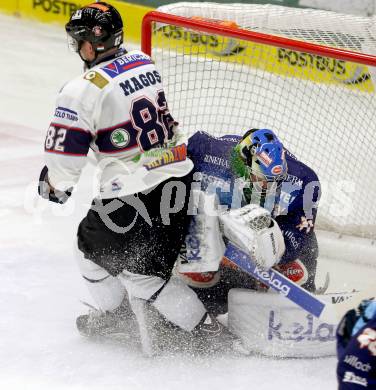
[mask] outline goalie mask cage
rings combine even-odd
[[[161,73],[169,106],[173,116],[190,135],[200,129],[218,137],[225,134],[243,134],[248,128],[269,128],[274,130],[287,148],[301,160],[316,171],[322,185],[322,194],[317,220],[319,228],[365,237],[376,238],[376,208],[374,204],[376,197],[376,103],[375,99],[376,77],[376,57],[370,53],[376,53],[376,28],[373,19],[314,10],[265,5],[243,4],[177,3],[165,6],[146,15],[143,22],[142,49],[152,57]]]

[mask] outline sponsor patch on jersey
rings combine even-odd
[[[106,66],[101,68],[104,72],[112,78],[114,78],[119,75],[132,69],[145,65],[152,64],[152,60],[148,56],[140,54],[136,54],[125,57],[118,58]]]
[[[368,382],[366,378],[358,376],[354,372],[348,371],[346,371],[343,379],[342,382],[349,383],[357,384],[357,385],[365,387],[368,387]]]
[[[357,356],[351,355],[346,355],[344,359],[344,362],[358,370],[365,372],[369,372],[371,369],[372,368],[370,364],[368,363],[363,363]]]
[[[210,163],[215,165],[222,166],[226,168],[229,168],[230,166],[229,161],[226,159],[225,158],[212,155],[208,154],[205,154],[204,157],[204,162]]]
[[[174,147],[170,149],[163,151],[160,156],[156,159],[150,162],[143,165],[147,170],[152,170],[160,167],[166,165],[186,160],[187,152],[187,148],[186,144],[182,144]]]
[[[283,234],[289,241],[289,242],[293,247],[296,251],[299,247],[299,243],[293,232],[294,231],[288,230],[284,230]]]
[[[86,73],[84,77],[84,79],[85,79],[91,82],[99,88],[102,89],[110,82],[104,78],[100,73],[93,71],[89,71],[91,72]]]
[[[63,119],[70,121],[74,121],[74,122],[78,121],[78,113],[75,111],[68,108],[59,106],[55,109],[55,113],[54,116],[58,118]]]
[[[118,148],[122,148],[126,147],[129,143],[130,141],[130,137],[129,133],[125,129],[119,128],[111,132],[110,139],[112,145]]]
[[[299,285],[301,285],[307,282],[308,278],[308,272],[306,268],[302,262],[298,259],[285,264],[282,264],[278,266],[281,273],[288,278]]]

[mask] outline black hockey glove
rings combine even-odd
[[[42,198],[47,199],[55,203],[64,204],[68,199],[71,195],[73,188],[72,187],[65,191],[60,191],[51,187],[48,181],[48,167],[44,166],[42,170],[39,178],[38,189],[38,193]]]

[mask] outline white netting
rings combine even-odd
[[[173,115],[190,134],[198,130],[204,130],[215,135],[240,134],[250,127],[267,127],[275,130],[288,149],[317,172],[323,186],[323,191],[318,220],[322,227],[347,233],[376,237],[376,212],[373,203],[376,193],[376,182],[373,171],[376,167],[376,105],[373,78],[376,73],[374,68],[356,63],[228,38],[157,23],[154,27],[152,50],[152,56],[162,75],[170,108]],[[200,17],[235,22],[239,27],[265,33],[368,53],[376,53],[376,32],[372,18],[357,17],[322,11],[287,8],[269,5],[196,3],[178,3],[162,7],[160,11],[188,17]]]

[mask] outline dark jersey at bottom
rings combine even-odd
[[[347,344],[343,342],[343,336],[337,332],[338,344],[337,352],[338,356],[337,377],[339,386],[339,390],[354,390],[369,389],[376,390],[376,314],[370,321],[369,321],[354,335],[350,339]]]

